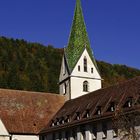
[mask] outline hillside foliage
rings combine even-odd
[[[58,87],[58,82],[61,63],[61,61],[63,53],[63,49],[61,49],[55,48],[50,45],[47,46],[47,47],[37,43],[30,43],[24,40],[15,39],[17,40],[11,39],[4,37],[0,37],[0,88],[16,89],[23,90],[39,91],[44,92],[49,92],[58,93],[59,85]],[[140,75],[140,70],[128,67],[124,65],[112,65],[108,63],[106,63],[102,61],[98,61],[97,63],[103,79],[103,86],[106,87],[126,80],[134,77]]]
[[[24,90],[41,91],[54,92],[58,92],[58,82],[59,72],[62,54],[62,49],[56,49],[51,46],[46,47],[40,44],[36,43],[28,43],[26,42],[27,41],[15,39],[17,40],[9,39],[2,37],[1,36],[0,41],[0,87],[3,88],[17,89]]]

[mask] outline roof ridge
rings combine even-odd
[[[106,87],[96,90],[97,91],[92,91],[84,95],[82,95],[74,99],[69,100],[64,103],[71,102],[73,100],[77,100],[78,98],[82,98],[82,97],[90,95],[88,94],[93,94],[97,92],[99,95],[98,91],[100,91],[114,87],[121,86],[135,80],[135,79],[139,79],[140,81],[140,76],[137,76],[133,78],[126,81],[115,84],[108,87]],[[103,93],[102,92],[102,94],[103,94]]]
[[[8,89],[0,88],[0,91],[4,90],[2,91],[8,91],[15,92],[13,91],[17,92],[15,91],[29,94],[45,94],[55,96],[65,97],[64,96],[56,93],[52,93],[44,92],[30,91],[24,90],[12,89]]]

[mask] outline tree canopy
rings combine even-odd
[[[58,93],[59,89],[58,82],[59,76],[62,57],[63,53],[63,49],[55,48],[51,45],[45,46],[38,43],[31,43],[26,41],[22,39],[21,40],[17,39],[11,39],[4,37],[0,37],[0,88],[6,88],[24,90],[26,90],[48,92]],[[140,75],[140,70],[128,67],[124,65],[112,65],[108,63],[106,63],[102,61],[97,61],[98,66],[101,73],[102,78],[104,79],[103,83],[103,87],[106,87],[123,81],[134,77]]]

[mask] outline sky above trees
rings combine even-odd
[[[82,0],[82,4],[87,30],[88,31],[92,49],[93,49],[95,57],[99,60],[103,60],[112,63],[123,64],[138,68],[140,69],[140,61],[139,63],[140,55],[140,7],[140,0]],[[8,0],[2,0],[0,6],[0,36],[3,36],[15,38],[24,39],[31,42],[38,42],[45,45],[51,44],[55,47],[62,48],[67,45],[68,40],[74,11],[75,4],[75,0],[38,0],[16,0],[12,1]]]

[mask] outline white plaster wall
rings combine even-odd
[[[101,79],[100,75],[97,70],[90,57],[86,49],[85,49],[79,60],[76,65],[72,72],[70,82],[71,80],[71,99],[73,99],[80,96],[84,95],[88,93],[96,90],[101,89]],[[83,92],[83,83],[84,81],[88,81],[89,85],[89,91],[87,92]],[[87,72],[84,72],[84,69],[83,60],[85,56],[87,59]],[[78,66],[80,66],[80,71],[78,71]],[[91,68],[93,68],[93,73],[91,73]]]
[[[59,78],[59,82],[60,82],[65,79],[69,76],[68,73],[68,71],[64,60],[64,56],[63,55],[61,66],[60,74]]]
[[[64,86],[64,83],[63,83],[59,85],[59,93],[60,95],[64,95],[64,88],[63,90]]]
[[[59,86],[59,91],[60,95],[63,95],[67,98],[65,99],[70,99],[70,84],[69,79],[63,83],[62,82]],[[66,82],[66,94],[64,94],[64,85]]]
[[[69,95],[70,95],[69,92],[70,94],[69,88],[70,90],[69,85],[70,87],[69,80],[68,78],[66,81],[62,81],[64,80],[69,76],[67,66],[66,67],[67,63],[66,65],[64,58],[65,60],[64,55],[62,59],[60,74],[59,79],[59,94],[61,95],[65,95],[68,100],[70,98]],[[65,94],[64,93],[64,87],[65,83],[67,87],[66,91],[67,89],[67,93]],[[60,83],[61,82],[63,83]]]
[[[10,140],[10,138],[6,136],[0,136],[0,140]]]
[[[0,120],[0,136],[8,136],[9,134],[1,119]]]
[[[91,59],[86,49],[85,49],[79,60],[76,65],[71,74],[71,75],[76,76],[82,76],[92,78],[102,79],[101,78],[98,72]],[[87,72],[84,72],[83,60],[85,56],[87,59]],[[80,65],[81,70],[79,72],[78,70],[78,66]],[[93,73],[91,73],[91,68],[93,68]]]
[[[12,140],[39,140],[39,136],[35,135],[12,135]]]
[[[62,95],[64,95],[64,86],[65,82],[67,86],[67,94],[65,94],[66,98],[69,99],[73,99],[77,97],[81,96],[90,92],[97,90],[101,88],[101,79],[100,75],[97,70],[90,57],[86,49],[85,49],[82,54],[77,63],[70,76],[70,81],[68,78],[67,81],[62,82],[59,86],[59,93]],[[59,79],[59,83],[68,77],[69,77],[67,66],[67,65],[64,59],[65,59],[63,55],[62,61],[60,74]],[[88,92],[83,92],[83,83],[84,81],[88,81],[89,85],[89,89]],[[84,69],[83,60],[85,56],[87,60],[87,72],[84,72]],[[78,71],[78,66],[80,66],[80,71]],[[93,68],[93,73],[91,73],[91,68]]]
[[[73,99],[80,96],[84,95],[92,91],[93,91],[97,90],[101,88],[101,80],[90,79],[82,78],[75,77],[71,77],[71,99]],[[87,80],[89,84],[89,91],[87,92],[83,92],[83,83],[86,79]]]

